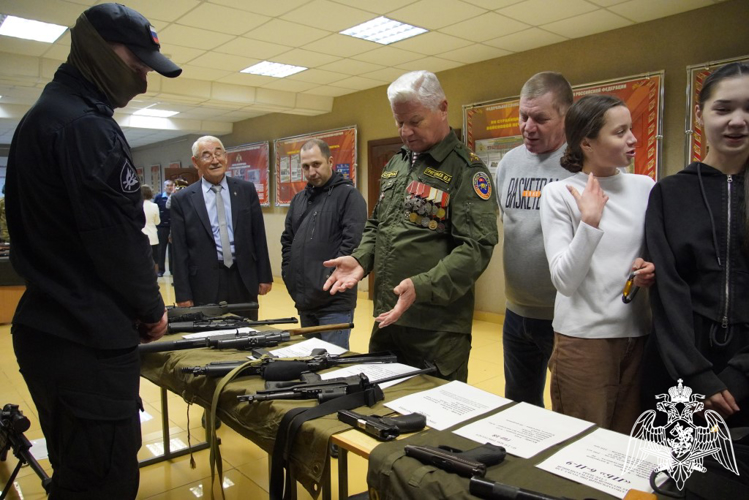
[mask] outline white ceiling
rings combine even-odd
[[[232,123],[273,112],[310,116],[330,112],[335,97],[387,84],[407,71],[423,69],[435,72],[639,23],[711,5],[723,0],[123,0],[129,6],[145,15],[157,29],[163,51],[185,70],[178,79],[163,78],[153,72],[149,77],[149,91],[115,113],[133,148],[188,134],[222,135],[232,132]],[[70,36],[67,31],[54,45],[0,36],[0,144],[9,144],[15,127],[69,52]],[[9,14],[72,27],[81,12],[99,0],[0,0],[0,14]],[[382,15],[431,30],[426,34],[386,46],[345,36],[337,32]],[[283,79],[243,74],[238,71],[262,60],[305,66],[310,69]],[[164,122],[171,130],[139,129],[131,115],[136,109],[149,106],[181,112]]]

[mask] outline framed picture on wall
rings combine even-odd
[[[175,168],[177,169],[181,168],[181,161],[177,160],[178,161],[174,161],[170,162],[168,168],[173,169],[171,168]]]
[[[357,155],[357,126],[351,126],[343,128],[306,134],[274,140],[276,189],[275,206],[289,206],[294,195],[305,188],[307,183],[302,171],[300,160],[300,150],[302,145],[310,139],[317,138],[326,142],[330,147],[334,162],[334,170],[340,172],[344,178],[351,180],[356,187],[357,183],[356,173]]]
[[[664,71],[650,73],[573,86],[573,95],[575,100],[589,94],[606,94],[616,96],[623,100],[632,114],[633,132],[638,139],[635,158],[627,170],[633,173],[647,175],[657,181],[661,157],[663,102],[663,87]],[[463,106],[464,138],[466,145],[482,159],[494,177],[498,165],[505,153],[524,143],[519,128],[519,97],[516,96]]]
[[[161,189],[161,179],[162,177],[160,164],[154,164],[150,166],[150,184],[155,193],[158,193]]]
[[[243,179],[254,184],[257,192],[261,207],[270,207],[269,172],[269,145],[266,141],[227,148],[228,160],[228,165],[227,176]]]

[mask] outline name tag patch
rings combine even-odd
[[[452,175],[446,173],[441,171],[436,170],[432,168],[426,168],[423,174],[442,181],[448,185],[452,179]]]

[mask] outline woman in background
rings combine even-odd
[[[632,273],[636,273],[635,286],[648,286],[653,282],[654,266],[643,260],[645,210],[653,180],[646,176],[622,173],[619,168],[628,166],[634,157],[636,144],[630,112],[620,99],[606,95],[584,96],[570,108],[565,119],[567,149],[561,161],[563,167],[576,174],[564,180],[547,184],[541,198],[541,218],[545,249],[553,282],[557,290],[554,315],[555,345],[550,361],[552,407],[554,411],[586,420],[608,429],[628,433],[639,415],[641,359],[650,320],[647,294],[640,293],[629,303],[622,302],[622,289]]]
[[[145,226],[142,228],[142,232],[147,235],[152,249],[152,253],[156,271],[158,274],[158,263],[159,247],[158,230],[156,226],[160,223],[160,218],[158,205],[153,202],[153,189],[148,185],[142,185],[141,188],[143,199],[143,208],[146,220]]]
[[[749,425],[749,393],[749,249],[746,169],[749,156],[749,64],[732,63],[719,68],[705,80],[696,107],[697,118],[702,126],[707,144],[707,153],[703,161],[692,163],[685,169],[660,181],[651,193],[646,222],[646,238],[648,251],[658,270],[658,277],[651,298],[654,323],[653,333],[646,350],[647,367],[643,395],[643,404],[654,407],[656,395],[664,393],[680,379],[695,393],[705,395],[704,408],[717,411],[725,417],[729,427]]]

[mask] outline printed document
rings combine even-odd
[[[639,462],[631,472],[622,473],[630,437],[623,434],[603,429],[597,430],[564,448],[537,466],[542,469],[557,475],[594,488],[622,499],[633,488],[641,491],[652,492],[649,482],[650,473],[658,466],[654,458],[648,457]],[[664,475],[659,475],[660,484],[668,478]],[[668,454],[670,450],[664,446],[664,451]]]
[[[580,433],[593,425],[589,422],[557,413],[526,403],[520,403],[508,409],[463,427],[453,432],[459,435],[480,443],[491,443],[505,448],[508,453],[524,458],[529,458],[552,446]]]
[[[511,403],[511,400],[498,396],[458,381],[453,381],[439,387],[406,396],[385,404],[388,407],[402,414],[419,413],[424,414],[427,418],[427,425],[434,429],[443,430],[492,410]]]

